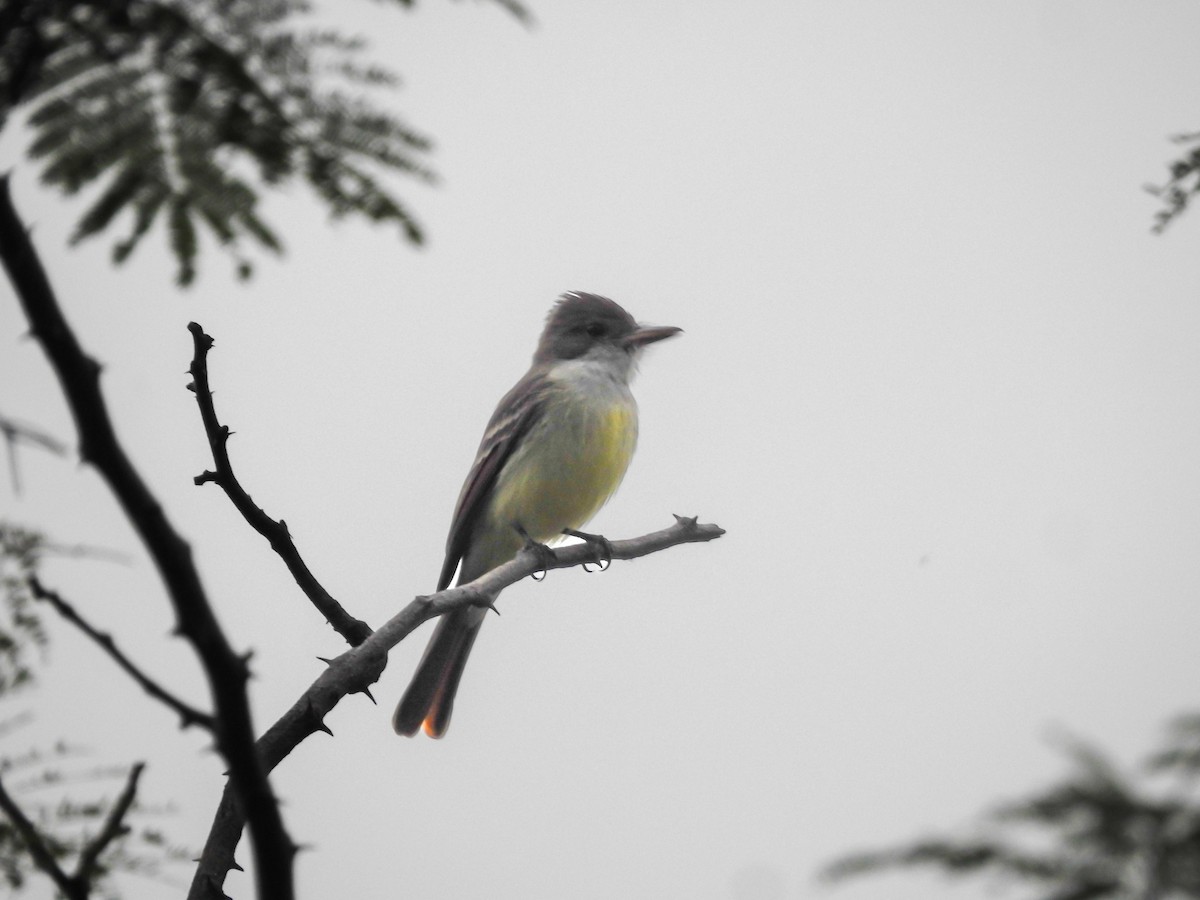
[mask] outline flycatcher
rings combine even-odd
[[[459,497],[450,528],[438,590],[445,589],[458,569],[458,584],[467,583],[515,557],[528,539],[544,543],[560,538],[565,529],[580,529],[604,504],[620,484],[633,455],[637,436],[637,408],[629,387],[639,353],[647,345],[680,333],[679,327],[642,327],[616,302],[592,293],[568,292],[550,310],[528,373],[504,396],[493,413]],[[442,615],[411,682],[393,715],[395,732],[411,737],[421,727],[430,737],[442,737],[449,725],[455,696],[471,649],[488,611],[473,606]]]

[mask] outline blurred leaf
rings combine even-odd
[[[1180,774],[1196,776],[1200,774],[1200,712],[1177,717],[1169,726],[1167,745],[1148,759],[1146,765],[1151,771],[1174,771]]]
[[[1156,233],[1161,233],[1179,216],[1185,211],[1193,199],[1200,191],[1200,132],[1173,136],[1172,140],[1182,146],[1193,146],[1190,150],[1168,164],[1169,178],[1162,185],[1148,185],[1144,188],[1162,201],[1162,207],[1154,215],[1155,223],[1152,230]]]
[[[34,609],[34,601],[29,588],[28,578],[35,573],[45,542],[40,534],[0,520],[0,697],[33,681],[33,672],[29,658],[31,652],[45,646],[47,638],[42,622]]]
[[[1200,714],[1180,717],[1171,727],[1165,748],[1149,757],[1136,779],[1124,776],[1100,750],[1074,738],[1060,741],[1072,765],[1065,779],[1025,798],[1003,804],[982,819],[984,836],[927,838],[893,848],[849,854],[833,862],[821,872],[824,878],[836,881],[890,870],[922,867],[949,876],[988,876],[1033,887],[1037,900],[1091,900],[1103,897],[1144,900],[1200,896],[1200,807],[1195,778],[1200,761]],[[1149,783],[1155,775],[1172,774],[1177,779],[1166,792]]]
[[[16,756],[0,755],[0,779],[7,794],[36,829],[41,840],[63,870],[72,871],[105,824],[134,775],[127,766],[107,766],[79,769],[74,761],[83,755],[79,749],[60,745],[50,750],[27,750]],[[161,830],[145,823],[174,813],[172,809],[154,809],[135,799],[121,821],[125,828],[118,832],[97,860],[88,883],[92,892],[105,897],[119,897],[113,876],[119,873],[131,873],[168,885],[177,864],[189,864],[195,853],[172,843]],[[46,884],[15,823],[0,815],[0,884],[16,890],[30,883]],[[84,800],[67,790],[90,794]],[[168,895],[181,895],[178,883]]]
[[[133,224],[113,244],[113,261],[124,262],[156,224],[163,221],[181,284],[194,280],[203,229],[232,257],[239,272],[249,274],[252,265],[242,247],[248,241],[261,250],[280,252],[281,243],[258,209],[263,188],[297,180],[305,181],[336,217],[359,215],[373,222],[394,223],[408,243],[422,243],[423,229],[385,181],[390,172],[427,182],[434,178],[425,161],[431,142],[364,96],[363,92],[397,85],[395,73],[362,58],[366,43],[360,38],[305,26],[309,4],[300,0],[133,0],[113,4],[90,0],[0,1],[0,124],[15,105],[25,105],[32,134],[27,153],[42,164],[41,180],[71,195],[97,183],[101,190],[77,223],[73,241],[93,238],[127,215]],[[352,96],[333,85],[353,85]],[[501,3],[521,15],[523,6]]]

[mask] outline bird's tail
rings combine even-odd
[[[393,728],[399,735],[412,736],[423,726],[425,733],[434,738],[441,738],[448,728],[455,696],[468,656],[485,617],[485,609],[467,608],[452,611],[441,618],[409,685],[399,703],[393,717]]]

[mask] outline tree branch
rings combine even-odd
[[[59,865],[52,852],[35,825],[24,813],[6,791],[0,778],[0,808],[10,820],[28,850],[35,866],[52,879],[59,890],[69,900],[86,900],[88,893],[86,885],[82,888]]]
[[[48,602],[65,619],[79,629],[96,643],[128,674],[137,682],[147,694],[165,704],[180,716],[182,728],[199,725],[211,731],[215,729],[215,723],[212,716],[193,707],[180,700],[139,669],[116,645],[111,635],[100,632],[89,623],[66,601],[57,592],[45,588],[36,576],[31,576],[28,580],[33,597]]]
[[[194,381],[187,387],[195,394],[215,465],[215,471],[205,471],[194,479],[197,486],[210,482],[220,486],[249,525],[265,538],[284,563],[300,588],[326,620],[351,646],[359,646],[372,632],[366,623],[353,617],[325,589],[310,571],[300,555],[283,520],[275,521],[256,505],[235,476],[227,449],[228,439],[231,433],[228,427],[220,424],[215,411],[207,370],[207,353],[215,341],[196,322],[187,325],[194,341],[194,356],[189,371]]]
[[[145,767],[144,762],[137,762],[132,767],[128,775],[125,787],[109,812],[101,831],[83,848],[73,879],[78,883],[89,885],[96,872],[97,864],[100,856],[111,842],[129,831],[129,827],[122,822],[134,802],[138,781]]]
[[[582,543],[552,550],[553,559],[545,558],[534,549],[525,549],[512,560],[469,583],[426,596],[417,596],[364,642],[330,661],[327,668],[270,729],[256,743],[264,771],[272,770],[305,739],[319,731],[332,734],[322,720],[349,693],[365,693],[383,671],[389,651],[426,620],[458,608],[474,605],[492,607],[503,589],[537,572],[597,562],[595,547]],[[188,900],[224,900],[222,886],[228,870],[237,867],[233,856],[244,824],[234,793],[227,786],[198,864]],[[666,529],[629,540],[610,542],[612,560],[630,560],[685,543],[710,541],[724,535],[724,530],[713,524],[698,524],[696,518],[675,517],[677,522]]]
[[[53,852],[33,822],[25,815],[0,782],[0,810],[6,814],[29,851],[35,865],[55,883],[61,893],[70,900],[87,900],[95,886],[93,880],[98,870],[99,858],[113,841],[130,831],[123,821],[134,802],[138,781],[145,767],[143,762],[133,764],[127,777],[125,786],[105,818],[105,822],[98,834],[81,848],[80,855],[74,874],[68,875],[58,863]]]
[[[67,452],[67,446],[51,435],[34,427],[0,415],[0,432],[8,444],[14,445],[22,440],[55,455],[64,456]]]
[[[228,766],[233,784],[246,806],[256,859],[259,897],[271,900],[290,900],[294,895],[293,874],[294,845],[286,833],[276,799],[254,750],[254,734],[246,688],[249,675],[244,658],[234,652],[217,622],[192,559],[190,547],[171,525],[158,501],[126,455],[114,431],[99,384],[100,366],[84,352],[64,317],[30,238],[12,203],[7,174],[0,177],[0,256],[36,339],[41,344],[57,376],[78,430],[81,457],[101,474],[141,538],[161,576],[177,618],[178,630],[193,645],[207,676],[217,715],[217,745]]]
[[[431,595],[417,597],[372,635],[361,649],[377,648],[386,653],[426,620],[458,608],[468,606],[493,607],[500,593],[507,587],[528,576],[549,570],[583,565],[597,562],[596,549],[588,544],[577,544],[551,550],[552,558],[546,558],[534,548],[525,548],[512,560],[494,569],[472,582],[447,589]],[[683,517],[675,515],[676,523],[668,528],[632,539],[609,542],[609,548],[612,560],[631,560],[684,543],[709,541],[724,535],[724,530],[714,524],[698,524],[697,517]]]
[[[0,437],[4,440],[9,461],[10,480],[15,494],[20,494],[21,490],[17,457],[17,443],[24,441],[56,455],[66,455],[66,447],[60,441],[46,433],[6,417],[0,415]]]

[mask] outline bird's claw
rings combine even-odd
[[[551,565],[557,561],[554,550],[545,544],[534,540],[524,528],[518,523],[514,523],[514,528],[523,539],[524,543],[523,549],[534,553],[540,564],[540,568],[531,575],[533,580],[539,582],[544,580]]]
[[[591,547],[596,557],[595,564],[598,568],[594,570],[588,567],[592,563],[584,562],[583,567],[585,572],[599,571],[603,572],[610,566],[613,558],[613,548],[611,542],[602,535],[588,533],[572,529],[564,529],[562,533],[581,539]]]

